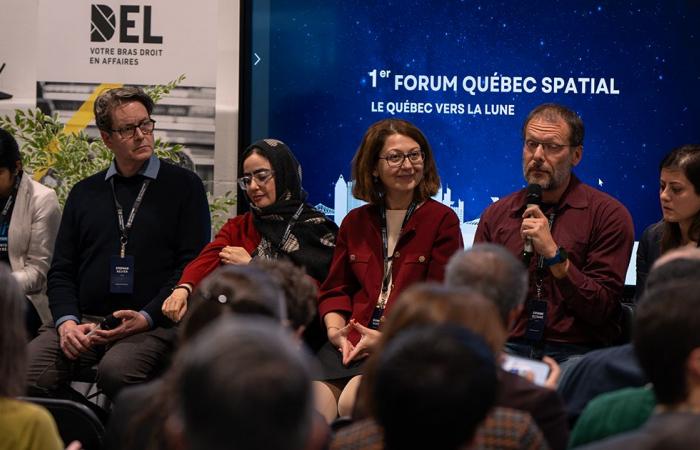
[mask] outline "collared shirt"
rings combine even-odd
[[[151,156],[144,164],[138,172],[138,174],[151,179],[156,179],[160,168],[160,161],[154,151]],[[105,180],[108,180],[112,177],[119,174],[116,164],[116,161],[113,159],[107,171],[105,176]]]
[[[566,277],[557,280],[549,270],[545,270],[543,281],[543,296],[548,304],[544,340],[548,341],[597,346],[611,343],[619,334],[620,301],[622,297],[625,277],[633,244],[634,233],[632,219],[626,208],[612,197],[581,182],[572,173],[570,183],[559,202],[554,208],[555,216],[552,228],[552,235],[555,242],[567,251],[570,263]],[[520,232],[526,195],[525,189],[505,197],[491,205],[482,214],[475,237],[475,242],[491,242],[503,245],[518,258],[522,256],[523,242]],[[510,338],[523,338],[528,320],[526,307],[517,319]],[[529,266],[530,282],[528,299],[535,299],[536,267],[539,258],[533,257]]]

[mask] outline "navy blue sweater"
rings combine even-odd
[[[119,253],[120,235],[116,210],[109,181],[105,180],[106,170],[78,182],[71,191],[66,202],[55,246],[53,261],[48,276],[48,292],[50,308],[55,321],[64,316],[71,315],[81,318],[83,314],[103,316],[120,309],[144,311],[150,315],[156,326],[171,324],[161,311],[161,305],[179,279],[186,264],[195,257],[210,239],[210,217],[203,183],[195,173],[161,160],[160,169],[156,179],[151,181],[135,217],[126,250],[126,254],[134,256],[134,294],[110,294],[110,257]],[[114,179],[116,195],[124,210],[125,223],[145,178],[142,174],[127,178],[116,175]]]

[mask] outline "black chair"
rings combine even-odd
[[[94,412],[84,405],[68,400],[33,397],[23,397],[22,400],[34,403],[44,407],[51,413],[57,425],[59,433],[61,437],[66,445],[75,440],[81,441],[84,450],[99,450],[102,445],[102,441],[105,430],[103,425]]]
[[[634,313],[635,303],[626,303],[622,302],[621,305],[621,314],[620,318],[621,332],[620,337],[616,340],[615,345],[621,345],[629,343],[631,341],[632,333],[632,329],[634,317]]]

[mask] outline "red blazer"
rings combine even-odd
[[[254,226],[252,213],[249,212],[242,215],[229,219],[226,223],[216,235],[213,241],[206,245],[199,255],[186,266],[178,284],[187,283],[196,286],[208,275],[221,265],[218,254],[226,246],[236,246],[243,247],[250,255],[256,249],[261,240],[261,235]]]
[[[329,312],[336,311],[355,319],[366,327],[369,323],[380,292],[383,273],[383,261],[380,216],[378,206],[365,205],[349,212],[343,221],[338,234],[334,255],[328,277],[321,287],[319,299],[319,312],[321,318]],[[413,283],[430,280],[442,281],[446,264],[453,253],[463,248],[459,219],[451,208],[430,199],[416,209],[399,238],[393,255],[392,274],[393,283],[385,314],[390,310],[394,299],[407,287]],[[351,341],[356,342],[359,337],[356,333],[350,335]]]

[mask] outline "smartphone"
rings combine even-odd
[[[121,320],[117,318],[112,315],[110,315],[106,317],[100,322],[99,328],[103,330],[110,330],[115,328],[121,324]]]
[[[503,369],[509,372],[522,376],[536,384],[544,386],[545,382],[551,371],[550,366],[543,362],[538,360],[506,354],[502,366]]]

